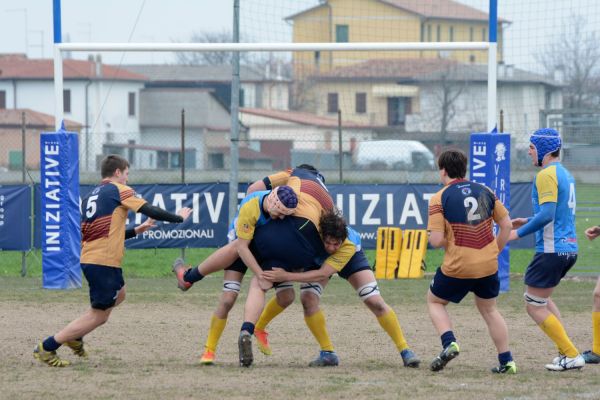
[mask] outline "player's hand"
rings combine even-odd
[[[155,220],[151,218],[147,218],[143,223],[136,227],[136,234],[139,234],[149,230],[156,227]]]
[[[586,237],[590,240],[594,240],[596,237],[600,236],[600,226],[594,226],[587,229],[586,229],[585,233]]]
[[[519,239],[516,228],[515,230],[514,228],[513,231],[512,229],[508,238],[508,241],[511,241]]]
[[[177,215],[181,216],[183,218],[184,222],[189,216],[192,212],[192,209],[188,207],[182,207],[177,213]]]
[[[261,276],[259,276],[257,280],[259,287],[264,291],[266,291],[272,288],[273,286],[272,282],[268,281]]]
[[[527,223],[527,218],[515,218],[511,220],[512,224],[515,229],[519,228]]]
[[[263,276],[267,281],[272,282],[282,282],[286,280],[286,272],[284,269],[280,268],[273,268],[272,270],[268,270],[263,272]]]

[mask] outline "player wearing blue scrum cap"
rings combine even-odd
[[[560,162],[561,137],[556,130],[546,128],[535,131],[530,138],[529,155],[534,165],[542,168],[534,179],[532,193],[534,216],[529,218],[517,218],[512,220],[513,228],[508,240],[514,240],[535,232],[536,242],[536,252],[525,273],[526,290],[525,294],[526,308],[529,315],[555,344],[559,351],[559,356],[554,359],[552,363],[544,365],[548,370],[559,371],[582,368],[586,362],[569,338],[559,318],[560,312],[550,296],[560,281],[575,263],[577,258],[578,247],[575,229],[575,211],[576,205],[575,182],[571,174]]]

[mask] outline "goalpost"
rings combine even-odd
[[[426,51],[487,50],[487,131],[492,132],[497,126],[496,110],[497,106],[497,0],[489,0],[488,41],[474,42],[383,42],[339,43],[239,43],[239,28],[235,21],[239,21],[239,0],[234,1],[234,43],[63,43],[61,27],[61,0],[53,0],[54,56],[55,127],[58,132],[64,117],[63,108],[63,52],[84,51],[116,52],[234,52],[239,55],[239,52],[286,52],[309,51]],[[239,58],[235,57],[232,81],[231,110],[232,114],[231,157],[232,167],[230,172],[229,193],[229,211],[231,220],[235,212],[237,206],[239,142],[234,138],[238,119],[239,101]],[[42,233],[47,223],[43,218],[42,223]]]

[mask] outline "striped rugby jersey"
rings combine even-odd
[[[136,212],[147,202],[141,198],[137,197],[134,190],[128,186],[107,180],[103,180],[100,185],[94,188],[83,200],[81,206],[81,228],[82,238],[81,263],[88,264],[95,264],[120,268],[124,250],[125,233],[127,214],[129,210]]]
[[[494,274],[498,270],[497,257],[499,252],[493,232],[493,221],[498,222],[508,215],[508,211],[491,190],[480,184],[465,180],[454,180],[439,191],[430,199],[429,210],[428,231],[443,232],[448,243],[441,268],[443,273],[448,276],[458,278],[480,278]]]

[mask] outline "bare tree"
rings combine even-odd
[[[437,87],[434,89],[436,106],[439,111],[440,137],[442,143],[448,143],[448,129],[457,112],[457,101],[461,95],[465,90],[467,86],[467,77],[469,72],[464,68],[458,69],[456,65],[452,64],[434,75],[437,77]]]
[[[216,52],[179,52],[175,53],[177,63],[188,65],[224,65],[233,63],[233,52]],[[227,30],[224,30],[220,32],[212,32],[206,31],[194,33],[191,38],[190,41],[194,43],[231,43],[233,40],[233,36],[231,32]],[[248,52],[240,52],[240,63],[247,63],[250,58]]]
[[[571,15],[563,25],[561,31],[546,48],[534,55],[551,77],[556,77],[557,73],[561,74],[566,86],[563,92],[564,104],[565,108],[580,108],[595,107],[600,104],[598,90],[600,83],[600,47],[598,43],[599,38],[595,31],[586,31],[587,19],[580,15]]]

